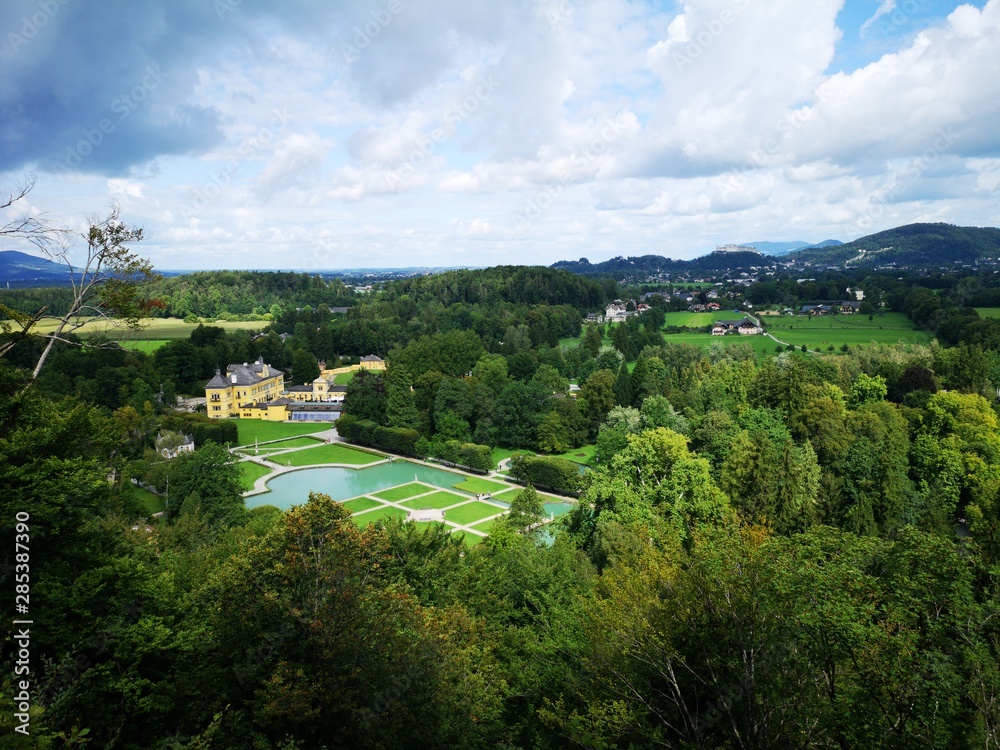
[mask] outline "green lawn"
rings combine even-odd
[[[164,498],[154,493],[147,489],[140,487],[136,487],[135,490],[136,495],[150,514],[158,513],[164,511],[166,506]]]
[[[339,444],[333,443],[291,452],[275,458],[278,463],[294,466],[304,466],[316,464],[322,464],[337,463],[353,465],[363,465],[382,460],[381,456],[365,452]]]
[[[429,491],[433,488],[419,483],[409,483],[371,494],[375,497],[393,502],[403,500]]]
[[[234,418],[238,428],[238,444],[242,446],[253,445],[255,441],[262,442],[294,437],[326,430],[331,427],[327,424],[304,424],[266,421],[261,419]]]
[[[455,505],[466,500],[465,496],[461,496],[445,491],[439,491],[432,494],[420,497],[400,503],[402,506],[416,510],[421,509],[441,509]]]
[[[495,447],[492,452],[492,459],[494,463],[494,467],[498,465],[500,461],[511,457],[515,453],[522,453],[530,455],[536,455],[533,451],[522,449],[518,449]]]
[[[311,446],[315,446],[323,442],[320,438],[301,437],[299,438],[292,438],[275,443],[269,443],[256,448],[251,445],[241,449],[249,455],[261,455],[302,447]]]
[[[240,471],[240,477],[244,492],[253,490],[256,480],[271,473],[272,469],[250,461],[243,461],[238,464]]]
[[[339,373],[335,375],[333,383],[335,385],[348,385],[352,380],[356,372],[352,371],[351,372]]]
[[[169,341],[166,339],[150,339],[148,340],[122,340],[118,342],[124,348],[143,352],[147,354],[151,354]]]
[[[355,515],[352,518],[359,527],[364,527],[378,520],[391,517],[405,519],[407,515],[406,511],[402,509],[390,506],[383,507]]]
[[[371,498],[362,496],[343,503],[345,507],[352,511],[352,513],[358,513],[378,507],[383,505],[377,501]]]
[[[497,519],[492,519],[487,521],[482,522],[471,527],[472,529],[488,534],[491,530]]]
[[[596,444],[586,444],[562,454],[555,454],[555,457],[563,458],[586,466],[590,466],[594,465],[594,459],[596,448]]]
[[[445,511],[445,519],[460,525],[468,525],[484,518],[504,512],[504,509],[488,503],[477,501],[473,501],[458,507]]]
[[[507,489],[507,485],[502,484],[497,482],[479,478],[470,478],[454,486],[454,488],[463,491],[476,494],[483,494],[502,491]]]
[[[524,488],[514,488],[501,493],[495,494],[493,496],[493,500],[501,501],[510,504],[513,500]]]
[[[973,308],[977,311],[981,318],[1000,318],[1000,307],[981,307],[977,308]]]
[[[473,547],[483,541],[483,537],[463,531],[452,532],[454,536],[461,538],[468,547]]]

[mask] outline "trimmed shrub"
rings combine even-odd
[[[537,486],[541,485],[560,490],[575,492],[579,490],[580,478],[578,465],[565,459],[555,457],[531,456],[516,453],[511,459],[511,465],[510,476]]]

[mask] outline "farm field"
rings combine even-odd
[[[723,346],[729,346],[739,343],[749,343],[758,355],[764,354],[769,355],[774,354],[777,344],[771,339],[766,336],[760,335],[743,336],[731,334],[724,336],[714,336],[708,333],[684,333],[680,334],[664,334],[665,343],[683,343],[698,346],[706,349],[713,344],[717,343]]]
[[[724,309],[719,311],[703,312],[669,312],[665,314],[665,326],[671,326],[695,328],[702,328],[713,325],[719,319],[737,319],[745,317],[743,312],[738,313]]]
[[[259,419],[234,418],[238,428],[238,442],[240,446],[253,446],[255,441],[263,442],[301,436],[329,429],[329,424],[301,424],[278,422],[271,422]]]
[[[806,345],[811,349],[827,350],[829,346],[839,349],[844,343],[850,346],[865,345],[874,341],[878,343],[927,343],[933,338],[931,334],[918,328],[902,313],[884,313],[869,321],[867,316],[858,315],[814,316],[787,316],[766,319],[767,330],[777,338],[797,346]]]
[[[110,339],[124,342],[147,341],[161,341],[181,339],[187,339],[198,324],[186,323],[178,318],[153,318],[145,320],[141,331],[134,331],[109,325],[113,322],[93,317],[75,332],[82,337],[104,334]],[[236,330],[258,331],[269,325],[268,321],[228,322],[227,320],[204,324],[220,327],[229,332]],[[39,334],[50,333],[56,329],[58,322],[55,318],[42,318],[36,325],[33,330]]]

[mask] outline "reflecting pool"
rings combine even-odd
[[[356,469],[337,467],[310,468],[288,472],[274,477],[267,481],[268,492],[246,497],[245,502],[247,509],[270,504],[285,511],[294,505],[306,504],[310,491],[321,492],[329,495],[333,500],[341,501],[415,481],[438,487],[451,489],[469,477],[439,468],[420,465],[404,460],[395,460],[366,468]]]

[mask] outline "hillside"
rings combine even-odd
[[[558,261],[551,268],[568,271],[585,276],[614,278],[618,279],[643,275],[674,274],[689,271],[701,272],[708,271],[740,270],[775,265],[775,260],[768,256],[752,252],[728,252],[714,251],[706,255],[692,260],[676,260],[656,255],[629,257],[620,256],[598,263],[591,263],[585,258],[575,261]]]
[[[69,283],[69,276],[66,266],[46,259],[18,251],[0,251],[0,285],[22,286],[27,285],[60,285]]]
[[[955,263],[970,263],[980,260],[1000,257],[1000,228],[961,227],[943,223],[918,223],[903,226],[877,233],[834,247],[801,249],[790,254],[785,259],[813,263],[845,264],[855,267],[869,267],[889,265],[906,266],[932,266]]]

